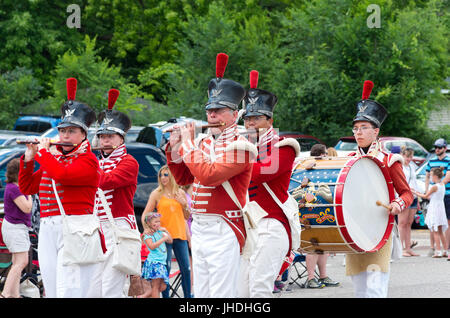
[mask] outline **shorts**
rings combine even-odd
[[[447,219],[450,220],[450,195],[445,195],[444,198],[444,202],[446,213]]]
[[[28,252],[30,248],[31,244],[29,234],[29,229],[26,225],[21,223],[19,224],[14,224],[9,222],[5,219],[3,219],[2,228],[2,235],[4,242],[10,253]]]
[[[414,198],[413,202],[411,204],[408,208],[411,209],[417,209],[418,205],[418,199],[416,198]]]

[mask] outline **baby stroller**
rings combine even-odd
[[[39,265],[37,255],[38,234],[34,231],[30,231],[29,234],[31,244],[29,254],[29,261],[22,274],[20,282],[21,286],[20,287],[21,296],[25,298],[38,297],[42,297],[43,291],[43,285],[40,276]],[[3,223],[2,217],[0,220],[0,290],[3,290],[7,276],[12,264],[12,255],[7,248],[3,240],[1,232],[1,227]]]

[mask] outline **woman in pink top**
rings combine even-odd
[[[32,197],[24,195],[20,192],[18,185],[18,177],[20,162],[18,158],[10,161],[7,166],[6,175],[6,181],[7,183],[4,194],[4,206],[5,216],[2,225],[2,236],[7,248],[12,254],[12,265],[10,269],[2,292],[0,296],[4,298],[20,298],[19,290],[21,274],[23,270],[28,263],[30,245],[29,230],[31,223]]]

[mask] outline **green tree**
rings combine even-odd
[[[193,116],[199,118],[204,117],[204,105],[207,100],[207,87],[209,82],[215,75],[215,69],[216,55],[222,51],[230,56],[224,77],[240,82],[244,87],[248,87],[249,73],[253,68],[261,72],[260,84],[262,88],[267,81],[276,45],[276,34],[271,28],[269,12],[262,7],[253,7],[252,12],[234,11],[229,9],[220,1],[210,3],[207,15],[201,16],[195,16],[188,18],[183,28],[184,38],[177,46],[181,54],[177,64],[179,68],[172,68],[172,72],[167,74],[165,84],[170,88],[168,98],[168,106],[175,115]]]
[[[37,100],[42,89],[37,79],[33,76],[33,72],[31,70],[24,68],[16,67],[15,69],[1,74],[0,79],[0,124],[3,129],[12,129],[13,125],[19,114],[23,111],[25,106]]]
[[[132,111],[138,111],[146,107],[142,100],[152,98],[141,91],[139,86],[130,82],[120,74],[120,67],[110,65],[109,61],[98,56],[95,46],[97,41],[86,36],[78,49],[74,51],[70,50],[63,54],[57,61],[54,72],[54,79],[52,84],[53,90],[53,95],[46,100],[35,106],[40,108],[44,112],[59,114],[61,105],[67,100],[66,79],[70,77],[75,77],[78,81],[76,99],[85,102],[98,112],[107,108],[108,100],[108,89],[115,88],[121,92],[115,105],[115,109],[126,112]]]
[[[51,73],[59,55],[63,54],[67,49],[72,48],[74,43],[78,43],[84,36],[76,29],[71,29],[66,26],[66,20],[69,14],[66,10],[68,4],[74,1],[58,2],[43,0],[1,0],[0,5],[0,36],[2,44],[0,48],[0,72],[12,71],[16,66],[24,67],[33,71],[33,75],[37,78],[44,89],[40,92],[42,98],[51,94]]]
[[[360,1],[355,5],[353,1],[324,0],[305,3],[301,8],[290,9],[280,17],[282,28],[281,37],[283,41],[280,46],[277,66],[272,77],[272,89],[279,94],[280,99],[277,111],[276,123],[283,129],[294,129],[310,133],[320,137],[328,144],[334,144],[339,136],[351,134],[350,129],[351,121],[355,113],[356,102],[360,99],[364,80],[371,79],[375,84],[371,97],[386,106],[389,112],[389,116],[382,128],[383,135],[407,135],[420,141],[426,132],[425,121],[434,101],[439,97],[437,93],[443,85],[448,63],[448,31],[443,23],[442,10],[442,1],[430,1],[421,4],[420,11],[408,1],[404,1],[402,8],[390,1],[378,1],[381,8],[381,28],[368,28],[366,20],[369,14],[366,10],[371,1]]]

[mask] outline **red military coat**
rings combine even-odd
[[[192,206],[191,210],[193,214],[200,214],[205,213],[219,215],[225,219],[236,235],[242,251],[246,236],[242,212],[223,188],[222,182],[229,181],[242,207],[246,205],[246,196],[252,172],[252,162],[256,156],[256,147],[239,134],[236,123],[224,130],[216,140],[212,135],[184,142],[177,154],[172,154],[170,150],[166,149],[168,165],[176,181],[180,186],[193,183]]]
[[[115,219],[122,219],[127,221],[132,228],[136,228],[136,224],[133,201],[137,186],[137,180],[139,169],[139,165],[135,158],[127,153],[125,145],[121,145],[116,149],[107,157],[101,157],[100,162],[100,173],[99,188],[104,191],[107,202],[110,207],[112,214]],[[96,203],[100,220],[106,220],[107,217],[100,200],[97,194]]]
[[[60,215],[59,208],[56,199],[51,180],[55,180],[57,191],[65,211],[66,215],[76,215],[89,214],[93,213],[94,201],[99,181],[99,167],[98,160],[92,152],[88,141],[85,141],[68,154],[62,154],[62,147],[57,147],[59,154],[55,155],[43,148],[36,154],[35,159],[40,165],[40,169],[34,173],[34,161],[24,163],[24,156],[20,160],[19,183],[19,188],[23,194],[35,194],[39,192],[41,213],[40,217]]]
[[[266,183],[282,203],[288,199],[288,191],[292,169],[295,158],[299,153],[300,147],[295,139],[289,138],[284,139],[274,134],[272,127],[260,139],[258,146],[258,156],[256,161],[253,165],[252,174],[249,190],[249,196],[251,201],[255,201],[268,213],[267,218],[274,218],[281,222],[286,230],[291,246],[291,232],[288,220],[283,211],[271,196],[262,183]]]

